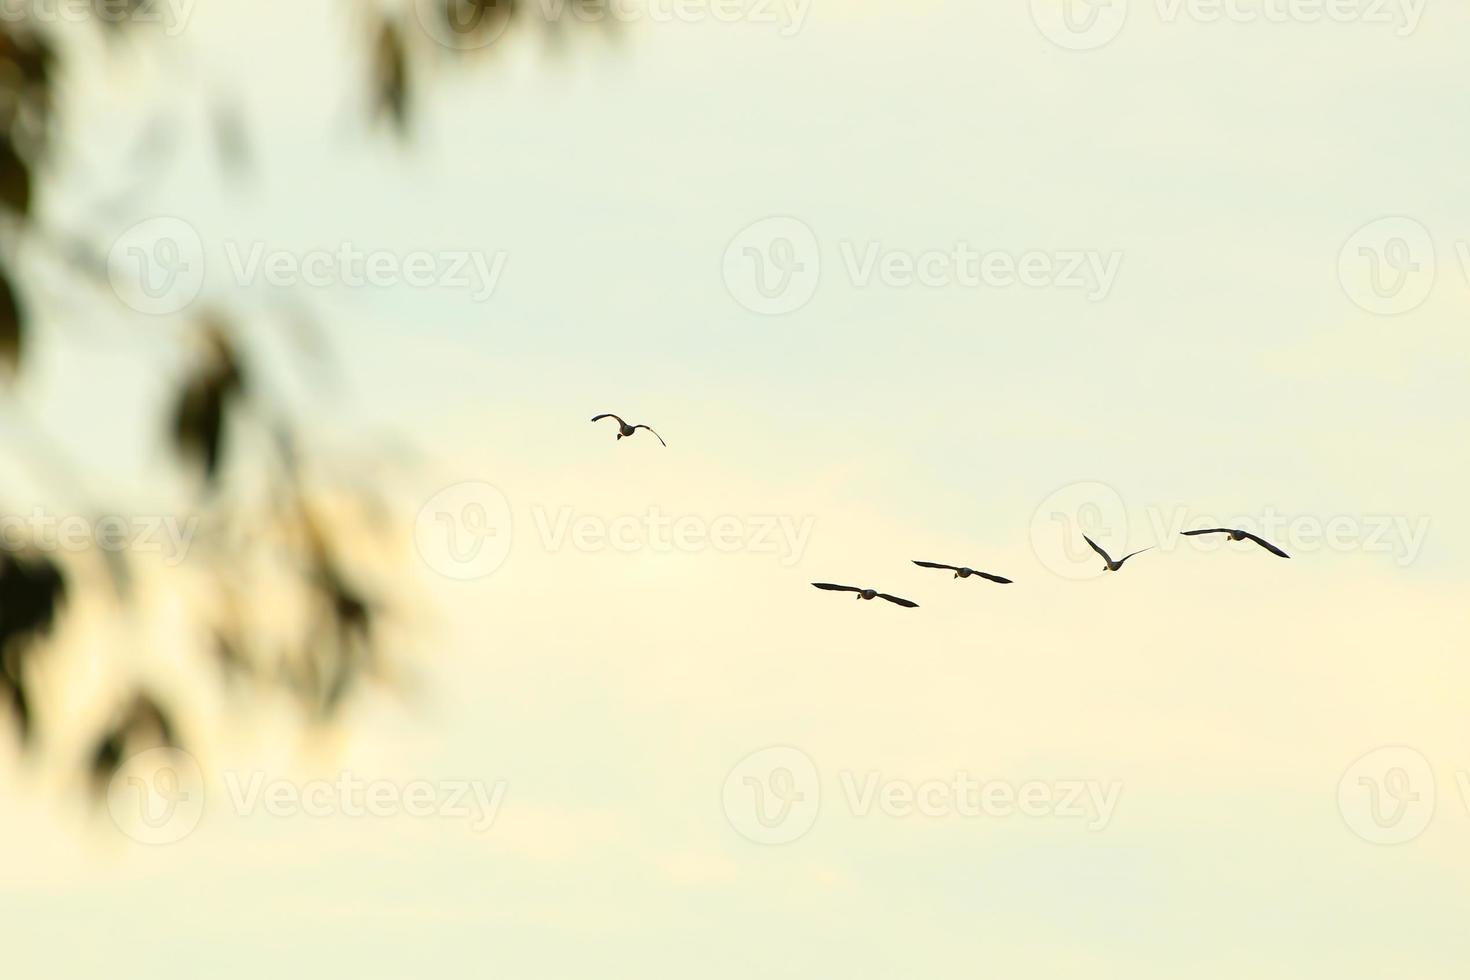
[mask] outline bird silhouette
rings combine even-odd
[[[925,568],[949,570],[954,572],[954,578],[961,579],[976,576],[1000,584],[1013,584],[1012,580],[994,574],[978,571],[968,567],[962,567],[945,564],[914,560],[913,564]]]
[[[1221,533],[1226,534],[1234,541],[1250,540],[1271,553],[1281,558],[1290,558],[1290,556],[1277,546],[1254,534],[1238,529],[1214,528],[1181,532],[1186,536],[1192,536]]]
[[[1129,559],[1148,550],[1152,550],[1153,546],[1131,553],[1116,561],[1109,556],[1107,552],[1085,535],[1084,538],[1093,550],[1104,559],[1108,572],[1118,572]]]
[[[811,583],[814,587],[824,590],[856,593],[858,600],[872,600],[876,598],[880,598],[907,608],[917,608],[918,604],[912,601],[874,590],[827,583]]]
[[[596,422],[606,418],[613,418],[618,422],[619,428],[617,440],[633,436],[638,429],[645,429],[654,434],[661,444],[667,447],[666,443],[658,433],[650,427],[642,424],[636,425],[631,425],[615,414],[609,413],[604,413],[593,417],[591,421]]]

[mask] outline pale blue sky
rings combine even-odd
[[[341,390],[293,394],[335,433],[400,433],[429,460],[396,499],[406,555],[416,508],[445,485],[483,479],[504,492],[517,519],[510,559],[489,579],[456,584],[413,562],[417,590],[433,613],[418,699],[361,704],[336,756],[300,761],[270,732],[217,738],[215,763],[307,777],[347,766],[409,778],[508,780],[504,815],[483,838],[452,821],[241,819],[216,811],[182,844],[148,850],[85,828],[45,793],[11,794],[0,919],[18,926],[22,975],[167,977],[292,975],[721,976],[1386,977],[1461,976],[1470,818],[1454,780],[1467,767],[1464,582],[1469,289],[1453,250],[1470,236],[1461,76],[1470,17],[1440,2],[1407,39],[1374,25],[1160,24],[1156,6],[1137,3],[1120,37],[1093,53],[1063,52],[1038,32],[1023,4],[817,4],[795,38],[758,25],[631,25],[617,43],[593,36],[555,56],[527,38],[464,72],[444,65],[427,84],[418,144],[401,149],[359,123],[351,15],[332,2],[254,5],[301,12],[299,28],[203,2],[176,46],[221,90],[241,93],[261,169],[255,185],[222,185],[198,140],[138,213],[186,216],[208,242],[264,239],[279,248],[506,249],[506,277],[488,304],[444,290],[326,290],[315,303],[349,359]],[[1149,513],[1429,519],[1413,557],[1306,546],[1290,563],[1242,550],[1172,547],[1102,581],[1069,581],[1032,549],[1033,515],[1056,490],[1091,480],[1121,494],[1135,548],[1153,543]],[[969,770],[999,779],[1114,779],[1124,785],[1116,818],[1098,833],[1058,819],[906,820],[843,813],[835,774],[873,769],[913,781]],[[840,242],[944,250],[961,240],[992,248],[1121,251],[1116,289],[1100,303],[1061,290],[853,287],[841,269]],[[535,514],[639,515],[652,505],[672,514],[812,517],[812,538],[792,565],[765,554],[614,554],[540,545]],[[153,439],[144,410],[77,427],[61,376],[146,394],[159,389],[139,323],[54,340],[31,392],[79,453],[117,464],[122,494],[149,499],[131,459]],[[721,783],[742,756],[771,744],[801,747],[822,771],[823,813],[807,837],[779,848],[745,841],[721,813]],[[723,250],[744,226],[773,214],[799,217],[822,241],[822,281],[811,304],[782,318],[753,315],[721,283]],[[1412,843],[1379,847],[1354,837],[1336,803],[1338,779],[1366,751],[1400,744],[1429,757],[1440,794],[1434,822]],[[1396,318],[1361,311],[1338,283],[1338,251],[1361,225],[1402,213],[1432,230],[1441,268],[1428,302]],[[82,106],[83,120],[163,99],[201,114],[208,99],[139,64],[137,90]],[[911,568],[921,558],[992,563],[1018,584],[990,591]],[[871,584],[924,600],[915,613],[814,593],[812,579]],[[619,442],[585,420],[604,410],[653,423],[671,443]]]

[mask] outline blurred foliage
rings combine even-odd
[[[181,584],[179,594],[206,626],[200,655],[212,666],[222,685],[287,693],[311,720],[333,719],[367,679],[386,680],[382,622],[395,611],[374,597],[368,574],[347,547],[373,535],[376,488],[369,468],[330,479],[309,419],[294,418],[267,396],[276,386],[265,363],[249,354],[237,310],[179,313],[180,337],[196,351],[179,378],[162,426],[182,476],[193,475],[199,531],[184,564],[212,592],[201,602]],[[71,50],[62,31],[97,31],[110,45],[148,42],[158,23],[133,15],[153,6],[144,0],[109,1],[109,12],[83,25],[0,18],[0,360],[11,375],[24,375],[34,312],[19,288],[16,261],[22,246],[45,251],[77,282],[109,296],[105,249],[47,224],[36,206],[37,176],[62,167],[53,144]],[[410,140],[424,61],[485,55],[522,27],[557,34],[565,23],[617,23],[597,0],[567,0],[557,20],[547,21],[544,6],[509,0],[398,0],[386,6],[353,6],[356,16],[368,18],[365,86],[368,121],[386,121],[399,140]],[[13,550],[0,548],[0,726],[7,716],[21,746],[35,747],[42,722],[34,696],[38,660],[81,590],[95,588],[75,555]],[[131,753],[158,746],[189,747],[178,718],[192,707],[164,698],[141,678],[128,689],[105,692],[113,709],[81,742],[90,746],[83,762],[92,791],[99,793]],[[229,176],[247,180],[257,147],[237,103],[220,100],[213,106],[210,133],[219,167]],[[93,543],[90,556],[105,567],[111,600],[125,607],[137,601],[131,555]],[[147,125],[134,154],[152,170],[177,146],[184,124],[165,115]],[[329,371],[333,356],[306,315],[295,317],[301,371],[312,377]],[[12,393],[0,388],[0,411],[24,417]],[[43,464],[53,473],[76,474],[70,466],[52,457]],[[122,230],[111,225],[87,230],[105,242]],[[276,614],[280,602],[305,611],[296,618]],[[84,496],[80,479],[66,479],[71,497]],[[36,437],[33,454],[54,452],[43,437]],[[89,497],[93,513],[108,513]]]

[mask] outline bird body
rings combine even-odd
[[[926,568],[949,570],[954,572],[954,579],[965,579],[974,576],[993,582],[1001,584],[1013,584],[1012,580],[993,574],[976,570],[971,568],[916,560],[912,560],[915,565]]]
[[[619,429],[616,439],[631,438],[639,429],[645,429],[650,432],[667,448],[667,444],[658,433],[649,426],[643,424],[631,425],[615,414],[609,413],[603,413],[593,417],[591,421],[596,422],[606,418],[612,418],[617,421]]]
[[[1264,549],[1280,558],[1290,558],[1290,556],[1277,546],[1254,534],[1239,529],[1221,528],[1213,528],[1181,532],[1185,536],[1193,536],[1222,533],[1228,535],[1232,541],[1238,541],[1250,540]]]
[[[1116,560],[1110,557],[1107,552],[1085,535],[1084,539],[1095,552],[1105,561],[1107,572],[1118,572],[1128,560],[1137,555],[1152,549],[1152,547],[1139,550]]]
[[[880,592],[876,590],[828,583],[811,583],[816,588],[829,591],[838,591],[855,593],[858,600],[866,600],[870,601],[876,598],[880,598],[907,608],[917,608],[918,604],[906,599]]]

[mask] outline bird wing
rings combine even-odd
[[[1110,556],[1099,546],[1084,534],[1084,538],[1091,548],[1108,563],[1112,562]]]
[[[1004,577],[984,572],[974,572],[974,574],[995,583],[1004,584],[1013,584],[1013,581]]]
[[[917,608],[918,604],[909,600],[883,593],[878,593],[878,597],[907,608]]]
[[[1217,533],[1232,533],[1231,529],[1223,528],[1214,528],[1212,529],[1202,529],[1180,532],[1185,536],[1192,536]]]
[[[646,429],[655,435],[659,440],[661,444],[667,447],[666,443],[658,433],[650,427],[646,425],[641,424],[633,427],[636,429]]]
[[[618,421],[620,425],[627,424],[618,416],[611,413],[604,413],[595,416],[590,420],[593,422],[599,421],[603,419],[611,417]]]
[[[860,592],[863,590],[855,587],[826,583],[811,583],[815,588],[831,591],[856,592]]]
[[[1245,537],[1254,542],[1278,557],[1285,558],[1291,557],[1277,546],[1254,534],[1247,532],[1243,532]]]
[[[935,569],[941,569],[954,571],[958,571],[959,567],[945,564],[913,560],[913,564],[921,567]]]
[[[1118,563],[1120,566],[1132,557],[1153,549],[1154,545],[1150,547],[1138,550],[1122,558]]]

